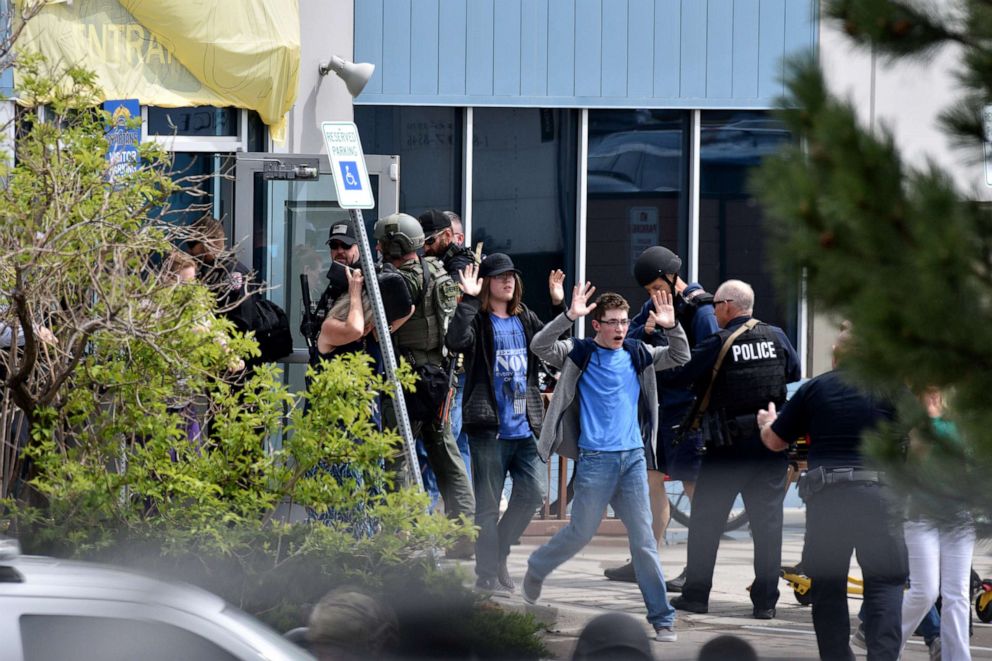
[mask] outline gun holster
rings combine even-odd
[[[808,471],[800,478],[797,488],[799,497],[806,503],[810,497],[823,490],[827,486],[826,472],[822,466]]]

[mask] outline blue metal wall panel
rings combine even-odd
[[[572,97],[575,93],[575,0],[553,0],[549,5],[548,64],[548,96],[552,97],[567,98]]]
[[[519,96],[521,92],[521,0],[498,0],[494,6],[494,79],[493,84],[495,96]]]
[[[760,5],[758,53],[759,57],[759,86],[758,93],[759,97],[771,99],[781,92],[782,58],[785,42],[785,24],[786,0],[762,0]]]
[[[654,51],[654,0],[629,0],[628,7],[627,48],[627,95],[638,97],[647,97],[653,95]]]
[[[494,0],[467,0],[468,13],[467,17],[466,88],[469,95],[479,95],[490,98],[493,94],[494,62]]]
[[[357,104],[585,107],[766,108],[781,94],[782,57],[816,48],[818,0],[355,0],[355,60],[373,62],[378,69]]]
[[[699,0],[681,0],[681,22],[680,37],[681,43],[680,66],[680,97],[702,99],[706,97],[707,16],[707,3]]]
[[[411,34],[415,36],[412,42],[410,53],[411,73],[411,93],[416,95],[437,93],[439,81],[439,23],[438,18],[439,0],[412,0],[411,13]]]
[[[811,51],[815,42],[817,25],[816,16],[804,10],[803,3],[787,2],[786,6],[784,39],[785,38],[784,52],[790,54],[807,53]]]
[[[628,66],[628,41],[629,37],[628,10],[627,2],[610,3],[608,0],[602,4],[602,95],[606,97],[623,98],[627,96]]]
[[[602,18],[603,4],[602,0],[575,0],[575,95],[581,97],[597,97],[601,96],[603,70],[602,63]]]
[[[527,96],[542,96],[547,94],[548,76],[549,4],[549,0],[529,0],[522,6],[521,23],[521,62],[526,64],[521,65],[521,94]]]
[[[462,96],[466,94],[466,51],[467,29],[467,8],[464,0],[440,0],[438,21],[440,46],[438,68],[439,81],[438,86],[438,93],[443,96]]]
[[[667,99],[680,98],[681,61],[681,0],[658,0],[655,4],[654,57],[654,84],[653,97]]]
[[[733,84],[732,97],[739,99],[753,99],[758,97],[758,49],[754,47],[759,37],[759,10],[760,0],[735,0],[734,5],[733,66]]]
[[[384,61],[382,51],[383,25],[383,0],[364,0],[355,3],[355,62],[371,62],[376,64],[376,68],[365,88],[363,94],[382,94],[382,65]]]
[[[733,81],[733,29],[735,4],[734,0],[709,0],[707,15],[706,87],[705,96],[711,99],[724,99],[732,97]]]
[[[383,94],[410,94],[410,80],[411,76],[410,61],[412,39],[411,22],[411,0],[389,0],[384,17],[382,49],[383,55],[382,90]]]

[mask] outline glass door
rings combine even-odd
[[[317,300],[327,285],[326,275],[331,259],[326,241],[332,224],[349,218],[349,212],[338,205],[329,163],[326,155],[293,155],[262,153],[238,153],[236,165],[235,213],[233,234],[239,259],[254,270],[258,278],[268,286],[267,297],[287,311],[294,338],[294,353],[284,360],[286,381],[295,389],[304,387],[304,375],[308,356],[305,342],[298,330],[303,308],[299,274],[308,274],[313,301]],[[363,213],[369,237],[376,219],[398,211],[399,161],[398,156],[365,156],[376,207]]]

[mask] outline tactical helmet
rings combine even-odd
[[[634,275],[639,285],[643,287],[660,278],[664,279],[667,273],[678,274],[682,264],[681,259],[669,249],[659,246],[654,246],[643,251],[636,261],[634,267]]]
[[[415,251],[423,247],[425,237],[424,232],[418,220],[408,214],[396,213],[380,219],[375,224],[373,231],[373,236],[380,245],[383,255],[388,258],[398,258]]]

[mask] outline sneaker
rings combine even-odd
[[[655,627],[656,635],[655,640],[659,642],[677,642],[677,635],[673,628],[669,626]]]
[[[929,657],[930,661],[941,661],[941,641],[940,637],[936,637],[928,643]]]
[[[529,568],[524,576],[522,588],[523,596],[524,600],[528,603],[535,604],[540,597],[543,581],[532,574]]]
[[[628,561],[627,563],[619,567],[611,568],[604,570],[604,575],[610,580],[624,582],[636,582],[636,577],[632,561]]]
[[[670,601],[671,605],[676,609],[699,614],[706,614],[708,611],[708,605],[703,603],[690,600],[682,596],[679,596],[674,598]]]
[[[775,618],[776,614],[776,609],[774,608],[763,609],[755,607],[752,612],[754,619],[765,620],[770,620]]]
[[[670,593],[681,593],[684,587],[686,580],[686,571],[684,567],[680,575],[666,582],[666,590]]]
[[[500,585],[508,591],[513,592],[515,589],[515,584],[509,572],[506,561],[505,559],[498,564],[496,578]]]
[[[867,646],[866,641],[864,627],[862,622],[851,637],[851,645],[863,649],[867,650]]]

